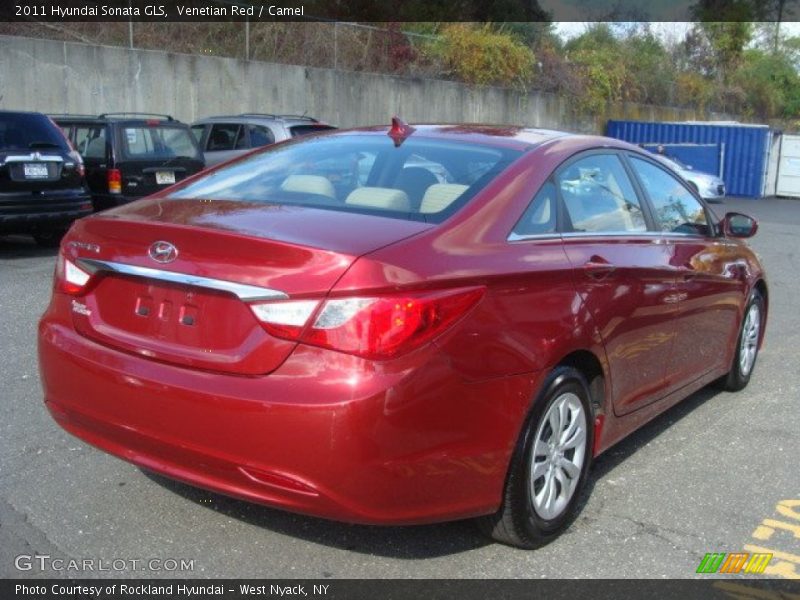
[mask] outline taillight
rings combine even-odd
[[[276,337],[294,340],[298,339],[307,321],[319,304],[317,300],[311,301],[292,301],[252,304],[251,309],[267,331]]]
[[[56,265],[55,279],[56,287],[59,291],[72,295],[77,295],[82,292],[91,278],[91,274],[85,271],[73,262],[59,252]]]
[[[107,172],[107,177],[108,189],[109,193],[114,194],[120,194],[122,191],[122,178],[121,173],[119,169],[109,169]]]
[[[376,360],[391,358],[415,349],[444,332],[478,302],[484,292],[483,288],[462,289],[386,296],[371,296],[328,299],[318,311],[319,301],[294,301],[251,304],[252,310],[268,332],[276,336]],[[312,325],[308,325],[309,318],[315,315]]]

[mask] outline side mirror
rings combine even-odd
[[[754,236],[758,229],[758,223],[754,218],[740,213],[728,212],[720,222],[721,229],[726,236],[737,238],[748,238]]]

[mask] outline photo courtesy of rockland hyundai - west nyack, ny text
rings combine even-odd
[[[563,0],[336,2],[325,0],[9,0],[0,7],[0,503],[0,599],[326,598],[571,598],[789,599],[800,598],[800,11],[800,0],[593,1]]]

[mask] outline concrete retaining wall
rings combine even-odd
[[[402,77],[205,56],[188,55],[7,36],[0,36],[0,109],[23,109],[54,113],[97,113],[123,111],[166,113],[188,122],[208,115],[252,112],[308,114],[342,127],[386,123],[394,113],[411,122],[472,122],[523,125],[602,134],[607,118],[653,120],[685,120],[723,117],[690,110],[630,104],[610,107],[607,115],[579,119],[569,108],[568,99],[544,92],[522,93],[506,89],[488,87],[478,88],[448,81]]]

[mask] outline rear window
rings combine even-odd
[[[331,210],[383,215],[388,217],[438,223],[453,214],[520,155],[520,151],[466,143],[411,137],[398,147],[385,135],[350,135],[344,136],[310,138],[289,144],[276,146],[233,163],[192,182],[168,196],[177,199],[220,200],[277,205],[299,205]]]
[[[171,126],[154,126],[131,124],[121,126],[121,142],[123,155],[131,159],[160,159],[174,157],[197,158],[197,150],[194,139],[188,128]]]
[[[75,129],[74,137],[73,141],[79,153],[86,159],[94,159],[105,160],[106,156],[106,125],[78,125]]]
[[[314,124],[312,125],[297,125],[289,127],[289,130],[292,137],[297,137],[309,134],[319,133],[336,129],[335,127],[326,125]]]
[[[28,150],[52,148],[58,148],[65,151],[69,150],[67,142],[59,128],[55,125],[44,115],[21,113],[19,114],[0,114],[0,151],[13,150]]]

